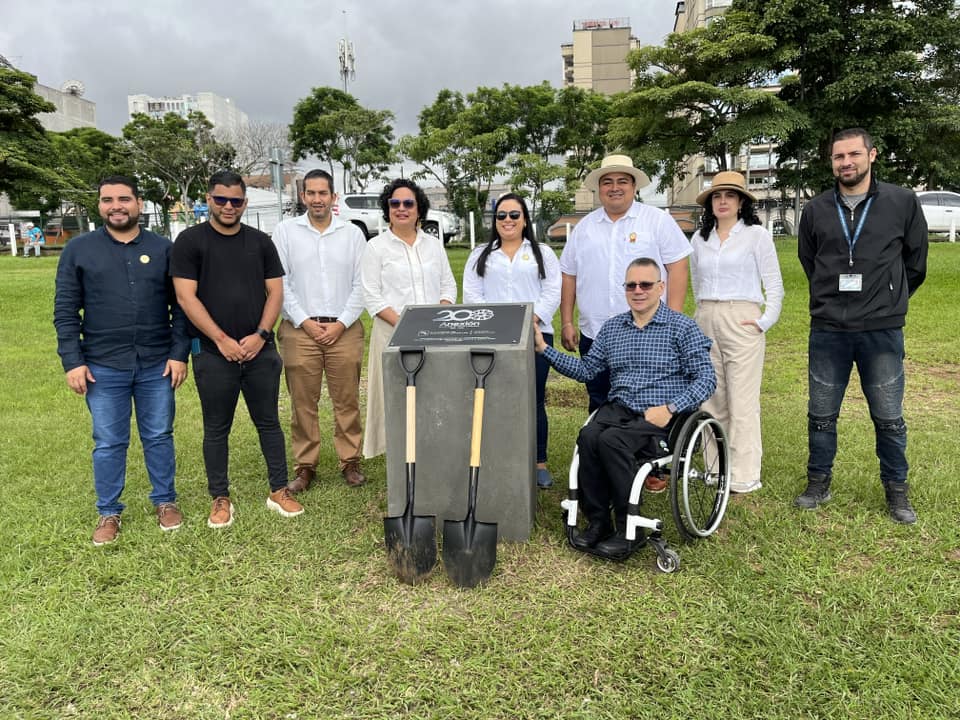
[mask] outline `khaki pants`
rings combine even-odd
[[[760,393],[765,351],[765,335],[754,326],[741,326],[740,321],[758,319],[762,314],[759,304],[742,301],[702,301],[697,307],[694,318],[703,332],[713,340],[710,353],[717,377],[717,387],[713,396],[701,407],[720,421],[727,429],[731,460],[731,488],[746,487],[761,479],[761,458],[762,454],[760,400]]]
[[[366,434],[364,439],[363,454],[365,458],[374,458],[386,452],[385,410],[383,381],[382,352],[387,347],[395,328],[382,319],[375,317],[372,325],[370,344],[368,351]]]
[[[359,405],[359,386],[364,340],[363,324],[358,321],[348,328],[332,346],[319,345],[303,330],[284,319],[281,324],[278,333],[287,386],[292,403],[291,443],[296,466],[317,467],[320,447],[318,406],[321,396],[323,376],[326,375],[328,393],[331,399],[334,413],[334,446],[341,470],[346,464],[359,462],[362,436]]]

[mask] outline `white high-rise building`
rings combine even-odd
[[[231,99],[223,97],[211,92],[197,92],[199,93],[170,97],[154,97],[143,94],[128,95],[128,114],[131,118],[136,113],[143,113],[158,120],[168,113],[173,113],[185,118],[193,110],[202,112],[218,133],[228,137],[234,136],[249,123],[248,116],[233,103]]]

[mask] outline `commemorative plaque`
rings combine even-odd
[[[387,451],[388,515],[401,515],[405,504],[405,374],[400,362],[400,348],[422,348],[425,362],[416,377],[416,490],[414,511],[418,515],[436,515],[438,528],[444,519],[463,520],[466,513],[475,376],[471,361],[471,350],[491,355],[495,364],[485,379],[484,407],[476,515],[477,521],[497,523],[500,540],[528,541],[536,509],[535,463],[536,427],[532,304],[486,304],[411,306],[405,309],[383,356],[385,407],[387,422]]]

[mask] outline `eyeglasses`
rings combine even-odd
[[[416,206],[416,202],[414,199],[406,198],[407,199],[390,198],[388,201],[390,207],[395,209],[402,206],[406,209],[411,209]]]
[[[496,214],[496,219],[500,221],[504,220],[508,217],[512,220],[517,220],[521,218],[522,214],[521,210],[514,210],[510,211],[498,211]]]
[[[246,201],[246,197],[240,198],[235,198],[216,195],[211,195],[210,197],[217,206],[225,206],[228,202],[232,207],[237,209],[243,206]]]
[[[642,281],[640,282],[627,282],[623,283],[624,290],[632,292],[638,289],[648,292],[654,288],[661,281]]]

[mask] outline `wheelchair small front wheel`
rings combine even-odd
[[[656,559],[656,563],[658,570],[667,574],[675,572],[680,566],[680,558],[678,553],[674,550],[670,548],[664,548],[662,554],[658,553]]]

